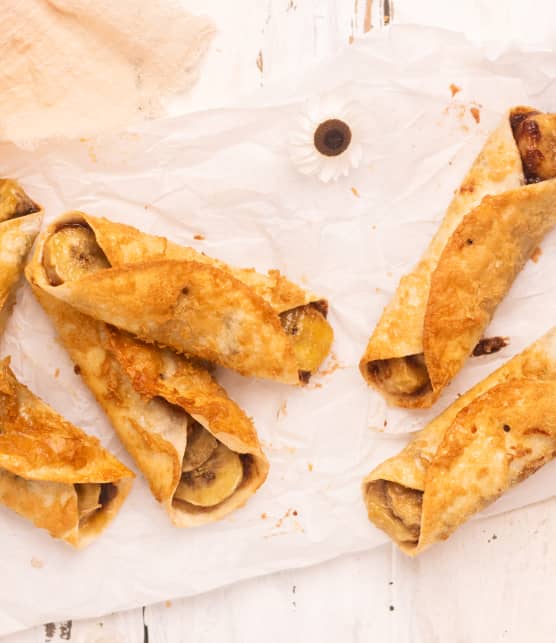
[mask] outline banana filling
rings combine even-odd
[[[44,246],[43,255],[43,264],[47,278],[52,286],[60,285],[67,281],[78,279],[90,273],[109,268],[110,264],[97,242],[93,231],[87,226],[80,223],[69,223],[61,226],[54,234],[49,237]]]
[[[174,500],[185,502],[200,508],[208,508],[216,506],[231,496],[238,488],[244,479],[248,456],[236,453],[220,442],[198,423],[192,419],[188,428],[187,445],[185,451],[182,467],[182,476],[174,495]]]
[[[101,510],[109,504],[117,495],[117,487],[111,483],[84,483],[74,485],[77,496],[79,522],[80,528],[91,519],[96,512]]]
[[[535,183],[551,179],[556,177],[556,114],[546,114],[534,111],[529,111],[520,107],[510,114],[510,121],[515,139],[521,156],[526,183]]]
[[[40,207],[36,203],[32,201],[16,181],[9,179],[0,179],[0,222],[2,222],[31,214],[39,211]]]
[[[286,311],[280,314],[281,323],[286,333],[293,337],[294,352],[299,368],[299,377],[302,382],[308,382],[312,374],[316,372],[329,352],[333,341],[333,331],[326,319],[326,309],[319,301]]]
[[[420,395],[426,391],[431,389],[431,385],[423,354],[418,354],[399,358],[394,358],[369,362],[367,366],[369,373],[376,383],[380,383],[385,391],[394,395]]]
[[[423,492],[409,488],[394,482],[386,481],[384,488],[387,505],[394,517],[402,522],[405,527],[417,542],[419,538],[422,510],[422,504]]]

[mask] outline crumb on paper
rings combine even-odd
[[[349,38],[348,39],[348,44],[352,45],[354,41],[354,37],[353,34],[350,34]]]
[[[268,517],[266,512],[263,512],[260,517],[262,520],[266,520],[267,518]]]
[[[460,128],[465,132],[470,131],[469,124],[470,119],[469,114],[477,125],[480,123],[480,111],[481,105],[477,103],[473,103],[469,106],[459,101],[455,100],[451,102],[444,108],[442,113],[446,116],[453,117],[460,122]]]
[[[390,271],[389,271],[385,274],[387,274],[387,277],[392,277],[393,275],[394,274]]]
[[[375,287],[375,293],[379,294],[380,292],[381,294],[381,289],[379,287]]]
[[[60,373],[60,369],[58,368],[56,368],[54,374],[54,378],[57,379],[59,377]]]
[[[74,364],[74,372],[76,375],[80,375],[81,371],[81,370],[80,366],[76,364],[75,366]]]
[[[196,233],[193,238],[196,240],[204,240],[207,238],[201,233]]]
[[[457,93],[461,91],[461,88],[453,83],[451,83],[449,87],[451,94],[452,97],[454,97]]]
[[[259,50],[256,60],[256,63],[257,67],[262,74],[263,72],[264,64],[263,59],[263,55],[262,50]]]
[[[30,563],[32,567],[36,569],[40,569],[44,567],[44,562],[38,558],[34,557],[32,557]]]
[[[356,187],[351,187],[351,191],[355,197],[359,198],[360,196],[360,195]]]
[[[295,10],[297,9],[297,5],[295,4],[294,0],[289,0],[288,7],[287,5],[286,11]]]
[[[387,423],[388,425],[387,419],[385,419],[383,425],[385,427],[387,427]]]
[[[329,364],[326,369],[318,371],[320,378],[328,376],[332,374],[337,370],[346,368],[346,366],[339,361],[337,356],[335,352],[331,351],[329,359]],[[315,389],[319,387],[315,385]]]
[[[540,246],[537,246],[533,252],[531,256],[531,260],[535,263],[538,263],[539,259],[542,254],[542,250]]]
[[[314,467],[315,466],[311,463],[308,463],[307,468],[308,466],[308,471],[311,472],[313,471]]]
[[[168,608],[172,607],[172,602],[171,600],[167,600],[166,602],[165,600],[165,606]]]
[[[284,521],[289,518],[293,518],[293,520],[288,523],[290,529],[284,529],[277,532],[275,531],[264,537],[266,538],[281,535],[288,535],[292,533],[292,530],[299,533],[305,533],[305,530],[299,522],[299,521],[294,518],[298,516],[298,511],[291,508],[289,508],[285,513],[274,525],[274,529],[280,529],[284,526]]]
[[[290,507],[286,512],[282,518],[278,519],[274,527],[278,529],[281,528],[285,519],[289,518],[292,514],[292,510]]]

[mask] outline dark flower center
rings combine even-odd
[[[314,145],[320,153],[326,156],[336,156],[342,153],[349,147],[351,140],[351,131],[349,127],[345,122],[338,119],[330,119],[321,123],[315,131],[314,138]]]

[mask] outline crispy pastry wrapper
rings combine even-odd
[[[363,377],[393,405],[411,408],[429,408],[438,398],[442,390],[460,369],[481,337],[497,306],[506,294],[517,275],[549,229],[556,223],[556,179],[547,180],[526,186],[522,160],[510,123],[520,114],[533,112],[532,108],[518,107],[509,111],[495,131],[491,134],[455,195],[435,236],[415,270],[403,277],[393,298],[386,308],[371,337],[359,367]]]
[[[131,488],[134,474],[103,448],[97,439],[88,435],[65,420],[15,379],[9,367],[9,357],[0,362],[0,502],[50,533],[52,537],[61,539],[77,548],[84,548],[99,535],[117,514]]]
[[[262,451],[252,422],[239,407],[216,382],[205,366],[165,349],[145,344],[118,330],[83,314],[38,288],[34,288],[34,293],[54,324],[61,342],[68,351],[80,374],[106,413],[122,442],[146,478],[154,496],[164,507],[173,523],[179,527],[198,526],[218,520],[245,504],[265,480],[268,472],[268,462]],[[235,453],[242,454],[243,480],[233,494],[218,505],[202,508],[174,498],[182,473],[182,463],[187,446],[187,418],[186,413]]]
[[[0,334],[2,333],[14,303],[15,289],[22,274],[26,257],[39,231],[43,214],[42,208],[28,197],[18,183],[10,179],[0,179]]]
[[[148,342],[154,342],[233,369],[244,375],[267,378],[291,384],[298,384],[307,378],[297,363],[292,337],[285,332],[279,317],[280,313],[311,304],[325,317],[327,312],[327,302],[314,296],[291,283],[276,270],[264,276],[250,269],[235,269],[192,249],[176,245],[163,238],[143,233],[131,227],[77,212],[69,212],[54,223],[41,235],[28,277],[31,283],[83,313],[129,332]],[[50,236],[67,223],[87,225],[93,232],[111,267],[81,278],[55,286],[50,285],[42,264],[44,245]]]
[[[504,365],[461,397],[414,437],[404,450],[380,465],[364,479],[362,491],[369,518],[375,525],[387,533],[406,554],[415,555],[434,543],[448,538],[453,531],[470,517],[495,500],[508,489],[533,473],[556,455],[556,327],[543,337]]]

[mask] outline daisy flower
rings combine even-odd
[[[307,102],[297,120],[290,137],[290,156],[293,163],[301,174],[316,176],[325,183],[348,175],[351,169],[359,166],[363,158],[363,133],[362,120],[355,102],[344,100],[336,95],[329,94],[316,97]]]

